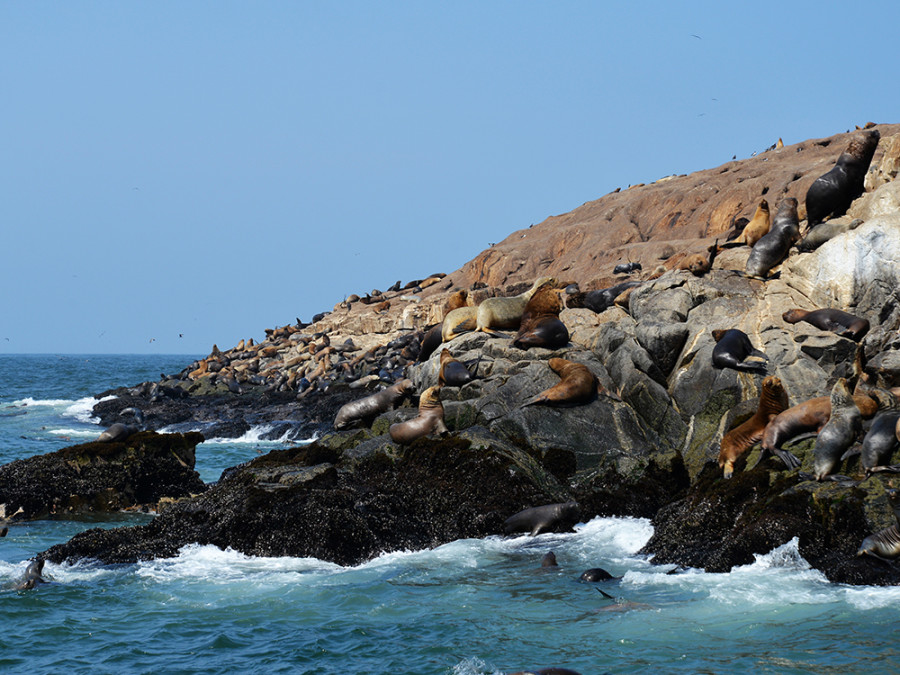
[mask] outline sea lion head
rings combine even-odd
[[[795,324],[802,320],[808,312],[804,310],[795,308],[787,311],[783,313],[782,318],[786,322],[791,324]]]

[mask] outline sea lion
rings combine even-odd
[[[549,367],[561,377],[560,382],[549,388],[526,400],[520,407],[537,404],[558,405],[577,405],[590,402],[597,393],[603,393],[611,396],[599,383],[598,379],[585,365],[560,358],[551,358],[548,362]]]
[[[432,326],[425,332],[420,344],[420,350],[417,361],[421,363],[427,361],[434,352],[439,347],[442,342],[442,334],[443,322]]]
[[[518,333],[513,342],[514,346],[526,350],[531,347],[541,347],[549,349],[555,349],[565,346],[569,340],[569,333],[567,327],[559,318],[562,306],[558,289],[545,285],[537,290],[527,303],[523,312]]]
[[[601,568],[591,568],[584,571],[579,577],[581,581],[590,582],[598,582],[617,579],[621,577],[615,577],[605,570]]]
[[[411,380],[403,379],[390,386],[366,397],[348,402],[339,409],[334,422],[334,428],[338,430],[343,429],[357,421],[370,420],[380,414],[394,409],[402,399],[414,392],[414,386]]]
[[[541,563],[541,568],[551,568],[558,567],[557,557],[553,551],[548,551],[543,557]]]
[[[144,417],[141,409],[131,407],[120,410],[120,415],[129,415],[133,416],[138,426],[121,423],[115,423],[108,428],[98,436],[95,442],[120,442],[137,433],[143,429],[144,425]]]
[[[686,256],[677,263],[676,269],[685,271],[689,271],[696,276],[702,276],[711,269],[718,250],[718,239],[716,242],[708,248],[708,255],[704,255],[699,253]]]
[[[736,243],[746,244],[752,248],[763,236],[769,232],[771,221],[769,204],[766,199],[762,199],[759,204],[752,218],[743,229],[742,234],[733,241]]]
[[[797,468],[800,464],[799,459],[788,451],[781,449],[782,445],[790,440],[806,434],[818,434],[831,417],[831,400],[829,396],[813,398],[796,405],[776,415],[765,428],[761,445],[763,452],[757,465],[764,459],[767,453],[771,453],[780,458],[788,468]],[[878,409],[878,403],[868,395],[854,395],[853,399],[863,418],[868,419],[875,415]]]
[[[444,412],[439,396],[441,388],[439,385],[427,389],[421,394],[417,417],[411,420],[390,425],[389,433],[393,442],[401,444],[409,444],[422,437],[435,433],[441,435],[448,433],[449,431],[444,422]]]
[[[528,508],[508,518],[504,523],[503,529],[505,534],[521,532],[529,532],[532,537],[544,532],[568,532],[573,531],[573,526],[580,520],[580,509],[576,501],[569,501],[564,503],[560,503]]]
[[[497,297],[487,298],[478,305],[476,319],[476,331],[487,332],[495,335],[494,329],[518,329],[521,322],[522,315],[528,302],[540,287],[548,284],[555,285],[556,280],[551,277],[542,277],[535,281],[530,289],[516,296],[508,297]]]
[[[35,588],[36,585],[46,583],[46,580],[42,577],[42,573],[45,561],[40,558],[31,562],[27,567],[24,575],[15,585],[15,590],[29,590]]]
[[[442,341],[447,342],[464,333],[474,331],[477,325],[477,318],[478,306],[465,306],[454,309],[446,314],[442,323]]]
[[[857,552],[856,556],[868,555],[886,562],[892,562],[900,553],[900,530],[897,523],[895,523],[889,527],[865,538],[863,540]]]
[[[809,188],[806,195],[806,207],[808,223],[810,229],[829,216],[836,217],[844,214],[849,208],[852,201],[863,194],[865,176],[880,139],[879,130],[870,130],[854,135],[832,169],[815,180]]]
[[[724,469],[723,476],[727,479],[733,475],[734,467],[734,462],[754,445],[762,439],[764,430],[768,424],[775,416],[789,407],[788,397],[780,379],[773,376],[767,376],[763,381],[757,409],[753,416],[737,427],[728,432],[722,439],[718,459],[718,465]]]
[[[783,313],[782,318],[788,323],[793,324],[804,321],[822,330],[833,332],[841,336],[858,342],[868,331],[870,326],[869,321],[838,309],[826,308],[809,311],[797,308]]]
[[[755,277],[766,278],[771,269],[782,262],[787,256],[791,246],[799,240],[799,220],[797,212],[797,199],[790,197],[782,200],[774,219],[770,231],[759,239],[753,247],[747,261],[745,270],[747,275]]]
[[[879,412],[874,418],[864,438],[860,452],[860,465],[865,471],[866,476],[882,471],[897,471],[897,467],[884,464],[890,459],[898,444],[898,439],[896,433],[897,424],[900,419],[900,405],[894,395],[890,392],[878,389],[873,389],[868,393],[879,403]]]
[[[444,306],[444,315],[458,308],[467,306],[468,294],[468,290],[462,289],[450,295],[447,299]]]
[[[638,262],[629,262],[627,263],[623,263],[616,266],[613,271],[613,274],[629,274],[634,271],[638,271],[642,269],[642,265]]]
[[[830,240],[842,234],[853,230],[863,223],[862,219],[858,218],[848,222],[830,221],[818,224],[810,229],[799,243],[797,247],[802,252],[809,252],[815,250],[820,246]]]
[[[853,399],[845,378],[839,378],[832,389],[830,400],[831,412],[828,422],[819,431],[813,451],[814,457],[814,480],[837,479],[831,474],[846,449],[853,443],[861,428],[861,414]]]
[[[445,348],[440,355],[440,363],[438,381],[441,386],[445,386],[460,387],[473,380],[473,376],[468,370],[464,364],[453,357],[449,350]]]
[[[612,306],[616,298],[627,289],[641,285],[642,281],[633,280],[623,282],[607,288],[588,292],[583,299],[583,306],[599,314]]]
[[[742,331],[738,329],[718,329],[712,331],[712,335],[716,342],[712,355],[712,361],[714,368],[729,368],[740,371],[765,373],[767,369],[766,363],[762,361],[745,361],[751,356],[767,359],[766,355],[754,348],[748,336]]]

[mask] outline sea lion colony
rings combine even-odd
[[[262,344],[254,345],[249,340],[230,352],[222,352],[215,348],[209,357],[196,363],[186,375],[192,382],[233,390],[246,383],[264,386],[276,391],[295,392],[300,399],[314,391],[327,389],[332,382],[341,379],[353,386],[364,386],[369,382],[397,382],[405,376],[406,368],[420,359],[427,347],[422,332],[412,332],[385,345],[358,345],[349,340],[342,343],[330,340],[327,332],[311,333],[303,331],[307,326],[298,321],[297,326],[288,326],[270,331]],[[515,311],[507,311],[503,303],[493,303],[502,307],[503,328],[492,323],[498,312],[484,310],[485,319],[479,322],[477,305],[461,305],[448,312],[466,310],[469,324],[456,323],[443,342],[446,348],[453,349],[453,340],[465,331],[479,329],[499,336],[498,328],[505,330],[515,329],[530,299],[543,284],[539,278],[528,291],[515,296]],[[628,308],[628,301],[616,302],[619,297],[662,273],[655,269],[643,279],[620,283],[598,291],[565,293],[566,307],[578,306],[602,312],[617,304]],[[795,201],[784,206],[786,225],[778,229],[788,233],[777,240],[777,246],[761,249],[764,271],[754,275],[767,280],[798,238],[794,228],[798,225]],[[351,301],[366,304],[384,303],[388,295],[374,291],[362,299]],[[408,289],[397,290],[392,293],[414,292],[425,283],[432,285],[441,281],[442,275],[433,275]],[[766,371],[766,362],[753,363],[750,374],[742,377],[762,378]],[[760,417],[768,417],[762,436],[781,414],[788,412],[790,408],[773,415],[773,410],[764,410]],[[427,398],[431,411],[440,403],[440,389],[432,390]],[[579,387],[579,399],[567,403],[576,404],[596,400],[595,396],[587,398]],[[681,269],[676,255],[666,262],[666,269]],[[521,391],[522,402],[538,396],[541,392]],[[712,247],[706,268],[712,267],[718,247]],[[778,438],[771,449],[780,451],[787,438]],[[440,433],[446,428],[441,419],[441,424],[425,425]],[[431,328],[431,336],[441,336],[441,323]],[[456,302],[475,302],[472,291],[466,299],[457,296]],[[436,351],[442,341],[432,339],[431,352]],[[757,436],[762,422],[756,419],[753,436]],[[565,354],[567,346],[560,346],[552,355]],[[792,427],[783,425],[775,430],[794,432]],[[437,417],[433,411],[424,416],[431,422]],[[748,358],[744,355],[734,363],[741,364]],[[164,381],[152,386],[163,388],[168,385]],[[731,461],[732,466],[749,447]],[[554,287],[567,287],[568,283],[558,283]],[[813,194],[812,203],[821,198]],[[712,341],[708,332],[703,339]],[[867,398],[861,390],[856,395]],[[832,216],[841,209],[832,209]],[[811,197],[807,196],[807,211]]]

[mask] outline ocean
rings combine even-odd
[[[152,515],[119,514],[97,521],[54,520],[14,523],[0,545],[0,673],[360,673],[486,675],[557,666],[583,673],[848,673],[893,672],[900,613],[900,588],[854,587],[831,584],[800,557],[794,541],[724,575],[652,565],[638,552],[653,532],[648,519],[599,518],[577,525],[576,533],[461,540],[430,550],[389,553],[353,568],[309,558],[258,558],[209,546],[187,546],[174,558],[113,567],[89,562],[44,566],[47,583],[27,592],[13,588],[33,555],[88,528],[141,524]],[[96,438],[100,429],[90,415],[94,394],[182,370],[195,356],[57,355],[0,355],[0,464]],[[204,480],[215,481],[224,469],[282,445],[277,441],[260,441],[258,429],[237,440],[210,439],[197,448],[197,468]],[[578,581],[582,570],[601,566],[621,579],[594,584]],[[560,565],[541,569],[542,555],[553,550]]]

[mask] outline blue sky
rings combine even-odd
[[[787,144],[838,133],[868,121],[898,123],[900,91],[896,85],[898,2],[839,3],[501,2],[57,2],[0,3],[0,221],[4,238],[0,253],[0,353],[208,353],[215,342],[222,348],[331,308],[345,296],[456,269],[507,234],[600,197],[619,186],[710,168],[763,149],[782,137]]]

